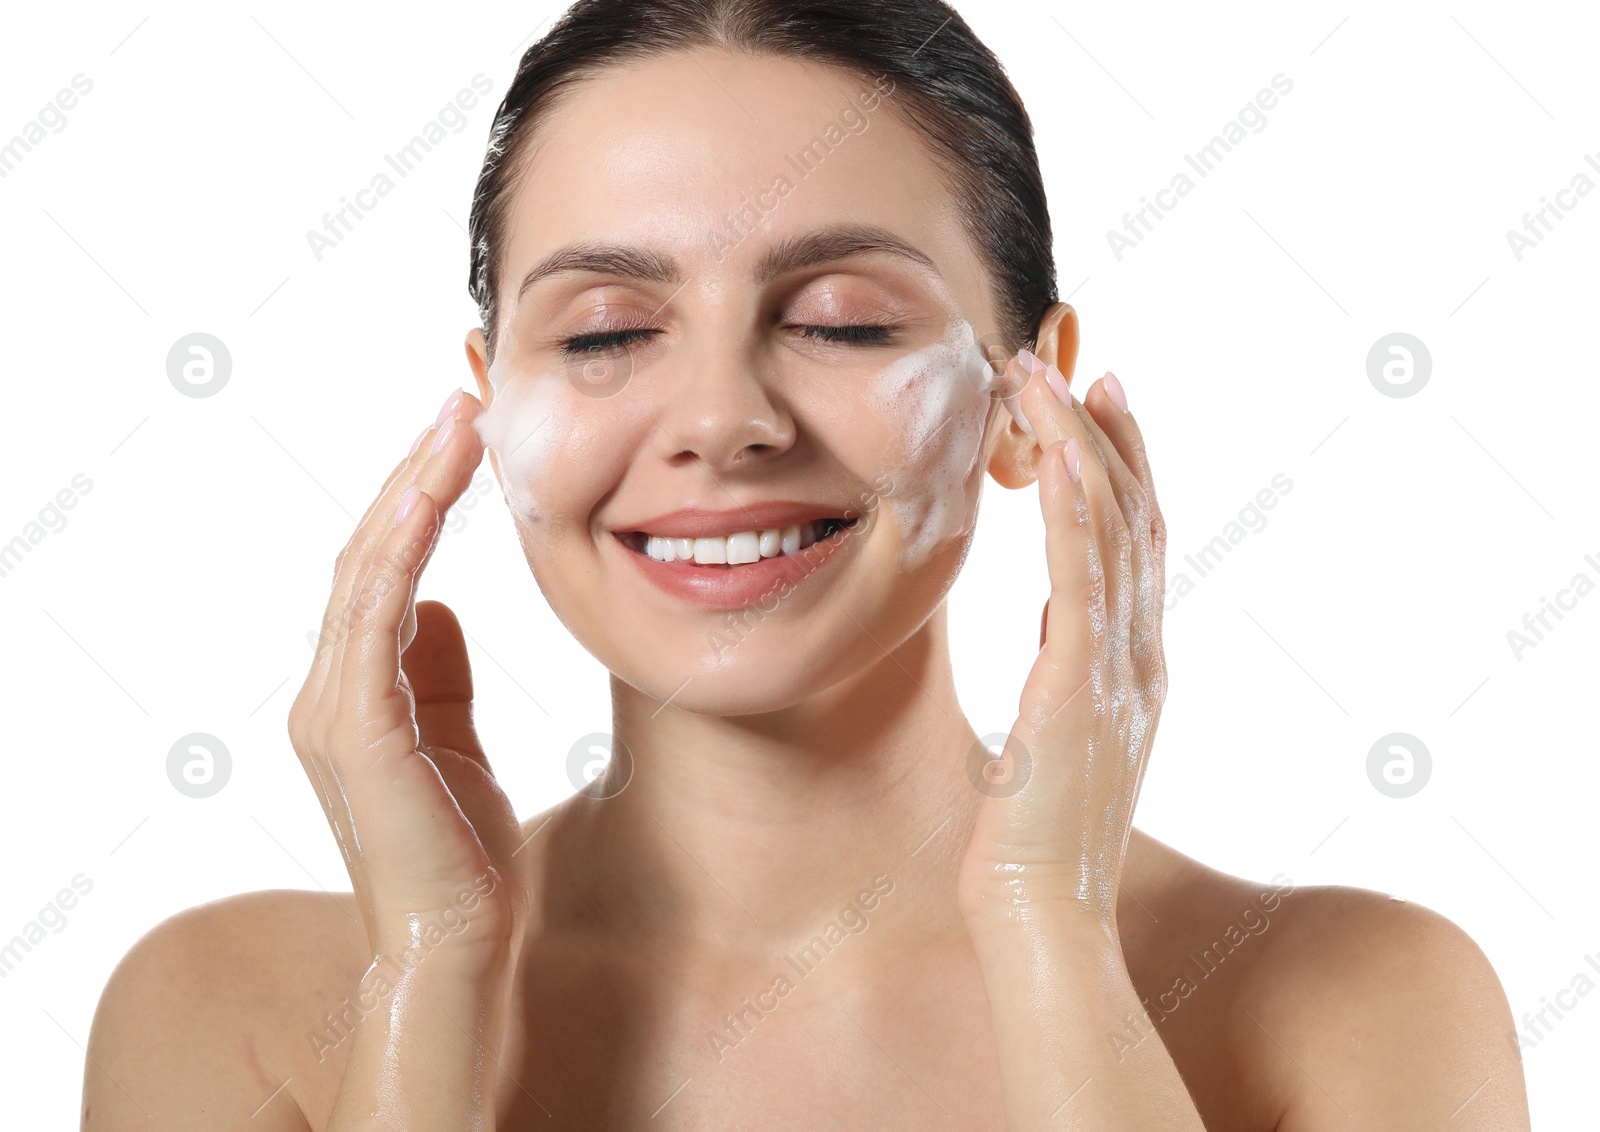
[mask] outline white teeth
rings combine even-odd
[[[694,561],[698,564],[724,564],[728,562],[727,549],[727,539],[719,537],[697,538],[693,540],[694,546]]]
[[[650,557],[663,562],[670,562],[674,560],[673,545],[673,540],[654,537],[649,537],[646,541],[646,552]]]
[[[782,555],[793,555],[819,541],[825,521],[815,521],[781,528],[741,532],[723,537],[683,538],[645,536],[642,548],[647,555],[660,562],[691,561],[701,565],[743,565]]]

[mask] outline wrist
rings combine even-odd
[[[1006,953],[1021,945],[1035,951],[1042,942],[1074,954],[1121,953],[1121,941],[1114,910],[1079,898],[1075,893],[1056,892],[1044,885],[1025,891],[1015,888],[963,893],[960,904],[963,919],[980,958],[991,952]]]
[[[505,933],[463,932],[457,934],[414,931],[387,933],[374,957],[374,966],[381,966],[396,976],[427,972],[423,977],[459,978],[490,980],[512,969],[517,949],[511,936]]]

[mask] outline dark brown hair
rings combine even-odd
[[[997,298],[1000,337],[1006,350],[1033,345],[1040,317],[1058,295],[1050,222],[1029,118],[1000,63],[954,10],[940,0],[579,0],[525,54],[492,123],[488,150],[471,205],[469,292],[478,306],[492,361],[499,314],[497,284],[519,157],[541,120],[558,100],[608,67],[670,53],[711,47],[825,63],[891,88],[898,112],[928,141],[956,196],[963,222],[989,272]]]

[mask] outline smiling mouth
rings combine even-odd
[[[745,531],[723,536],[684,538],[652,535],[646,532],[630,532],[617,535],[619,541],[634,551],[662,563],[676,563],[710,569],[730,570],[769,559],[795,556],[814,545],[837,539],[858,525],[857,517],[821,519],[785,527]]]

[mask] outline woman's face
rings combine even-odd
[[[882,660],[934,614],[960,567],[974,527],[992,413],[983,348],[996,328],[990,284],[924,141],[893,114],[894,89],[799,61],[699,52],[632,64],[585,83],[543,123],[512,202],[500,278],[501,320],[494,363],[478,384],[488,410],[478,422],[538,583],[560,619],[609,669],[631,685],[690,710],[728,715],[786,708]],[[481,360],[481,335],[468,340]]]

